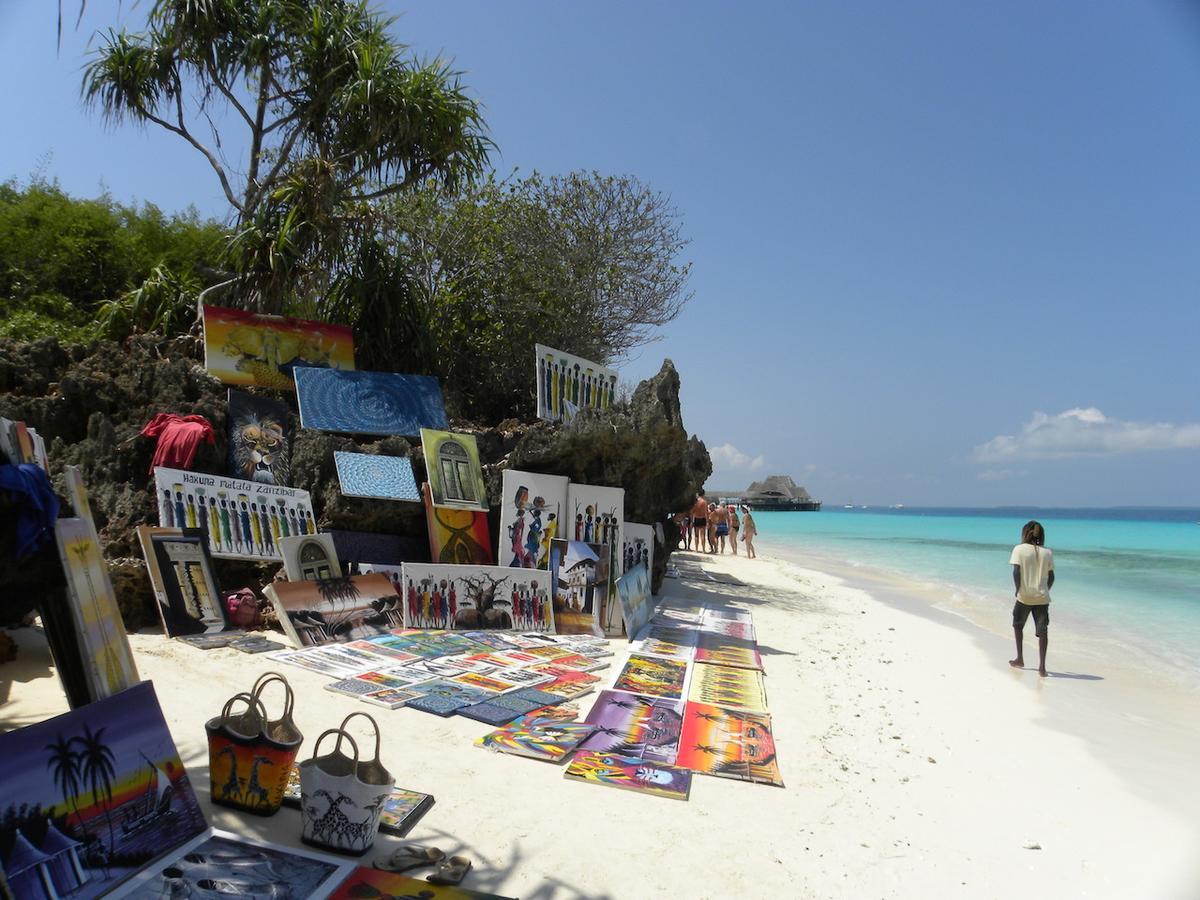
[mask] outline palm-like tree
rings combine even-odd
[[[78,757],[81,765],[83,779],[93,796],[93,802],[101,804],[110,833],[109,853],[115,850],[115,840],[110,811],[113,781],[116,775],[114,754],[104,741],[105,727],[98,728],[94,733],[85,723],[83,735],[72,738],[72,743],[79,743]]]
[[[47,745],[43,748],[51,753],[46,766],[52,770],[56,784],[63,792],[66,804],[78,815],[76,802],[80,787],[79,757],[72,747],[72,740],[66,738],[61,734],[57,734],[53,743]]]

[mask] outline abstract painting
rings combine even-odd
[[[691,784],[691,771],[667,764],[648,762],[636,757],[623,756],[601,751],[575,753],[564,774],[567,779],[615,787],[672,799],[687,800]]]
[[[297,399],[302,427],[318,430],[354,434],[416,436],[422,428],[444,428],[448,426],[441,389],[436,378],[430,376],[375,372],[342,371],[310,368],[296,371]]]
[[[422,488],[426,514],[431,558],[435,563],[491,566],[493,561],[486,511],[440,508],[433,504],[430,486],[426,483]]]
[[[410,458],[338,451],[334,455],[341,491],[346,496],[416,502],[421,502],[421,494],[416,483]]]
[[[105,561],[101,553],[92,521],[79,518],[63,518],[55,522],[55,536],[69,591],[72,620],[82,656],[90,694],[93,699],[101,699],[122,691],[138,682],[139,677]]]
[[[469,630],[474,629],[504,629],[519,628],[545,632],[554,631],[554,620],[547,573],[516,570],[507,567],[405,563],[402,594],[405,627]]]
[[[778,766],[770,716],[721,708],[711,705],[688,702],[685,709],[683,730],[676,765],[706,774],[783,787],[783,783]]]
[[[656,658],[631,654],[613,685],[616,690],[651,696],[682,699],[688,666],[682,661],[663,658]]]
[[[257,397],[230,388],[228,395],[227,425],[228,429],[228,472],[232,477],[266,484],[290,486],[290,459],[293,435],[290,411],[286,405],[276,400]]]
[[[161,576],[165,602],[159,601],[159,610],[166,634],[171,637],[224,631],[228,624],[224,604],[212,571],[205,533],[197,529],[183,529],[179,536],[153,535],[150,540],[152,553]]]
[[[752,639],[748,640],[705,632],[701,632],[695,654],[696,661],[740,668],[763,669],[761,657],[756,648],[756,642]]]
[[[558,761],[574,750],[593,731],[593,726],[583,723],[566,722],[557,718],[522,718],[510,725],[491,732],[476,740],[476,746],[546,761]]]
[[[499,895],[478,892],[457,886],[435,885],[424,879],[418,879],[395,873],[366,867],[355,869],[332,896],[334,900],[403,900],[511,900]]]
[[[593,544],[556,538],[551,542],[550,579],[554,589],[554,604],[557,633],[601,636],[603,632],[600,626],[600,616],[611,592],[612,571],[611,566],[611,547],[606,544]]]
[[[15,897],[48,897],[48,882],[58,895],[86,900],[109,892],[155,858],[206,832],[207,824],[163,716],[152,683],[145,682],[65,714],[0,735],[0,840],[0,857],[7,861],[7,875]],[[12,861],[18,852],[32,864],[19,869]]]
[[[203,305],[202,312],[204,327],[205,367],[209,373],[224,383],[234,385],[252,385],[280,390],[292,390],[295,371],[299,368],[312,367],[354,370],[352,329],[345,326]]]
[[[648,573],[653,573],[655,541],[655,532],[653,526],[628,522],[623,522],[622,529],[621,570],[626,573],[639,564],[644,565]]]
[[[209,535],[209,552],[216,557],[280,561],[278,542],[281,537],[317,533],[308,491],[275,485],[156,466],[154,471],[160,526],[171,528],[199,528]]]
[[[456,433],[422,427],[420,434],[433,506],[457,509],[489,511],[476,438],[473,434]]]
[[[500,513],[498,561],[503,565],[548,570],[551,542],[558,536],[569,483],[566,477],[525,472],[506,469],[502,474],[502,497]]]
[[[606,690],[601,692],[584,721],[595,726],[596,731],[581,745],[581,749],[611,753],[669,764],[674,762],[682,729],[684,701],[636,695],[623,692]]]
[[[640,564],[624,574],[617,582],[617,593],[621,608],[626,633],[631,641],[649,623],[654,611],[654,602],[650,590],[650,580],[648,572],[644,565]]]
[[[289,581],[317,581],[341,578],[343,574],[333,538],[330,534],[317,533],[296,536],[280,537],[278,544],[283,559],[285,573]]]
[[[535,344],[538,417],[547,421],[571,423],[578,411],[585,408],[608,409],[614,401],[616,394],[617,371],[599,364],[540,344]]]
[[[750,669],[707,664],[698,662],[693,664],[692,678],[688,699],[693,702],[760,713],[767,713],[765,687],[761,672]]]
[[[335,642],[345,643],[383,633],[401,624],[400,600],[387,576],[373,574],[316,581],[274,582],[263,589],[263,593],[272,602],[282,629],[299,648]]]

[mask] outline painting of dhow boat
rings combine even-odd
[[[0,832],[0,862],[16,898],[93,898],[107,893],[153,860],[207,831],[207,824],[165,722],[152,684],[146,681],[110,697],[46,721],[0,735]]]

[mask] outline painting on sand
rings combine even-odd
[[[684,702],[607,690],[601,692],[585,720],[597,729],[581,744],[581,749],[615,754],[669,764],[674,762],[682,729]]]
[[[639,564],[627,572],[617,581],[617,595],[621,606],[624,625],[628,639],[632,641],[649,622],[654,612],[654,602],[650,590],[650,580],[648,572],[644,565]]]
[[[228,472],[232,477],[266,484],[290,486],[290,462],[292,438],[291,414],[287,406],[279,401],[254,396],[231,388],[228,393],[227,423],[228,427]]]
[[[574,634],[603,635],[599,620],[612,591],[611,549],[608,545],[556,539],[551,544],[550,578],[554,591],[554,603],[557,629],[559,634]]]
[[[503,565],[544,570],[549,568],[551,541],[559,536],[563,512],[567,501],[568,481],[566,477],[510,470],[505,470],[502,475],[502,491],[499,533],[498,561]]]
[[[767,712],[765,688],[761,672],[751,669],[708,664],[698,662],[693,664],[692,680],[689,691],[689,701],[761,713]]]
[[[547,572],[513,570],[509,567],[404,563],[402,595],[405,628],[476,629],[523,629],[543,633],[554,632],[554,619]]]
[[[608,409],[616,397],[617,371],[605,366],[541,344],[535,344],[535,357],[537,384],[537,417],[548,421],[570,423],[582,408]]]
[[[432,502],[436,507],[488,511],[488,504],[476,438],[473,434],[455,433],[422,427],[420,434]]]
[[[268,315],[204,305],[202,311],[204,327],[205,367],[212,376],[229,385],[253,385],[280,390],[292,390],[296,367],[316,367],[349,370],[354,368],[352,329],[346,326]]]
[[[315,581],[275,582],[265,587],[262,593],[272,602],[282,629],[299,648],[335,642],[344,643],[384,633],[402,625],[401,601],[388,578],[380,573]]]
[[[615,690],[657,697],[681,699],[688,667],[686,662],[671,659],[650,657],[631,654],[613,686]]]
[[[667,764],[647,762],[638,758],[602,752],[579,752],[573,757],[564,774],[566,779],[614,787],[672,799],[687,800],[690,791],[692,772]]]
[[[458,886],[436,885],[424,879],[363,866],[355,869],[332,896],[332,900],[413,900],[511,900],[499,895],[479,892]]]
[[[737,711],[688,701],[684,715],[684,723],[676,765],[706,774],[779,786],[784,786],[778,767],[771,719],[769,715]]]
[[[218,632],[227,628],[227,619],[219,589],[214,576],[206,544],[206,535],[198,529],[183,529],[179,536],[155,535],[150,537],[151,550],[162,578],[165,602],[160,602],[160,616],[168,636]]]
[[[424,500],[431,558],[435,563],[491,566],[493,559],[486,512],[479,510],[452,509],[433,505],[430,486],[426,483],[422,488]]]

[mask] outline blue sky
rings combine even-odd
[[[663,336],[621,367],[631,381],[653,373],[668,355],[682,374],[685,423],[707,442],[719,467],[709,485],[735,488],[762,474],[787,473],[829,503],[1112,505],[1200,505],[1199,357],[1200,213],[1200,19],[1184,3],[954,3],[602,4],[442,2],[393,4],[398,36],[422,55],[451,57],[485,108],[501,172],[586,169],[632,174],[672,197],[691,242],[693,302]],[[78,105],[78,75],[88,35],[113,21],[115,5],[92,0],[83,24],[54,55],[54,8],[42,3],[0,4],[0,60],[6,140],[0,142],[0,178],[39,171],[80,196],[99,192],[219,215],[224,209],[215,181],[195,154],[172,136],[126,128],[112,132]]]

